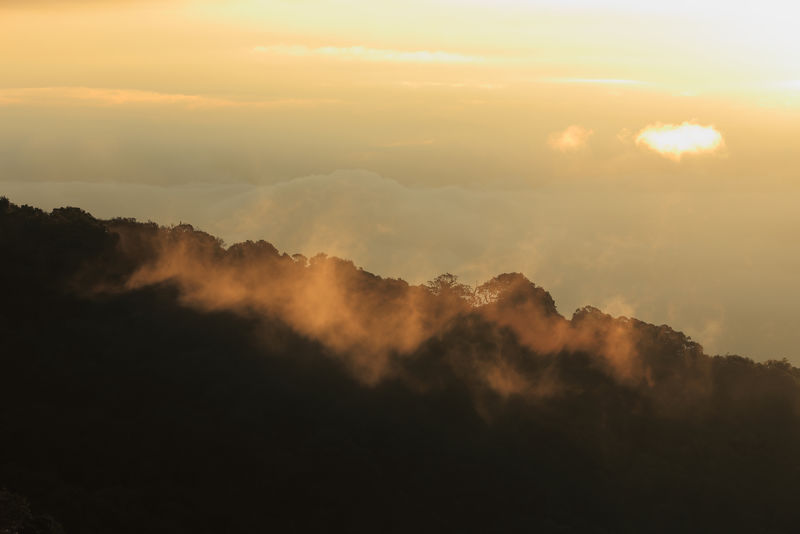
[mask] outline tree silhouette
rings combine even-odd
[[[451,297],[455,297],[470,301],[473,296],[473,290],[467,285],[459,282],[457,276],[449,273],[439,275],[424,285],[433,296]]]
[[[519,273],[502,274],[472,290],[447,273],[420,287],[368,273],[346,260],[319,255],[308,260],[283,254],[263,240],[226,247],[218,240],[185,224],[171,229],[127,219],[98,220],[75,208],[43,211],[0,198],[0,485],[0,531],[59,533],[49,513],[70,533],[365,532],[795,532],[800,521],[796,498],[800,487],[800,371],[785,360],[760,363],[738,356],[709,356],[693,340],[667,326],[615,318],[589,307],[562,318],[549,294]],[[637,373],[621,373],[615,350],[625,341]],[[368,364],[383,365],[378,379],[365,381],[358,371]],[[167,274],[136,286],[130,281],[138,274],[163,269]],[[200,272],[195,278],[167,269],[181,258],[181,268]],[[303,320],[334,327],[323,331],[299,329]],[[345,349],[335,343],[345,336],[357,336]]]

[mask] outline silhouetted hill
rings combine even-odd
[[[186,225],[169,228],[122,219],[101,221],[74,207],[46,212],[0,199],[0,484],[1,532],[60,532],[75,533],[210,532],[629,532],[722,531],[795,532],[800,519],[795,499],[800,492],[800,371],[784,361],[759,363],[738,356],[712,357],[680,332],[628,318],[613,318],[587,306],[566,319],[549,294],[519,274],[503,274],[474,289],[445,274],[420,287],[372,275],[341,259],[282,254],[265,241],[224,247],[220,240]]]

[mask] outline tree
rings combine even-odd
[[[438,276],[425,284],[426,289],[432,294],[436,296],[453,297],[457,297],[471,302],[474,296],[474,292],[468,285],[458,282],[458,277],[450,273],[446,273]]]

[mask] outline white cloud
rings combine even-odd
[[[724,143],[721,133],[712,126],[704,126],[686,121],[680,124],[669,124],[657,123],[646,126],[637,135],[635,140],[637,145],[644,146],[668,158],[679,161],[684,154],[696,154],[711,153],[722,147]]]

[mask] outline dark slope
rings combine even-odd
[[[800,490],[799,371],[783,362],[757,364],[741,357],[710,357],[678,331],[634,321],[620,323],[592,309],[580,310],[569,322],[558,315],[548,293],[513,274],[500,277],[478,297],[445,276],[424,289],[372,276],[339,259],[317,259],[317,268],[282,255],[263,242],[222,249],[214,238],[185,227],[168,230],[129,221],[99,221],[75,208],[49,213],[0,201],[0,487],[27,498],[36,510],[56,518],[68,533],[335,531],[362,532],[459,531],[491,532],[796,531],[800,514],[795,502]],[[371,298],[393,303],[420,290],[431,329],[409,354],[390,349],[390,371],[370,383],[332,343],[327,330],[303,331],[295,320],[248,306],[211,307],[186,300],[186,283],[174,277],[126,287],[132,276],[159,256],[159,246],[173,247],[188,241],[227,265],[254,261],[262,275],[283,282],[284,271],[307,273],[332,263],[339,279]],[[636,372],[622,373],[587,343],[538,352],[536,340],[525,342],[525,329],[566,324],[577,333],[585,323],[602,324],[604,333],[618,327],[635,334]],[[28,532],[57,532],[55,525],[39,521]]]

